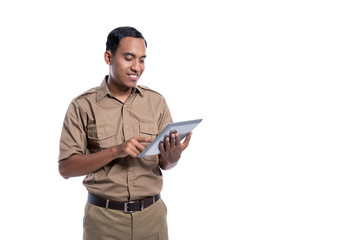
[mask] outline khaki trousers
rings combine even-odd
[[[167,209],[161,198],[157,202],[141,211],[130,213],[124,213],[123,211],[103,208],[93,205],[88,202],[85,207],[85,211],[83,223],[83,239],[86,240],[168,240],[168,233],[166,216],[167,214]]]

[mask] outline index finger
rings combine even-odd
[[[139,142],[148,142],[148,143],[152,142],[152,139],[151,138],[141,137],[133,137]]]

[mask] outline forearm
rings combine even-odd
[[[109,148],[95,153],[89,154],[77,154],[73,155],[66,159],[59,162],[59,171],[62,177],[67,178],[86,175],[92,173],[106,165],[110,162],[116,158],[116,148]]]
[[[92,173],[106,165],[116,158],[123,158],[129,155],[135,158],[145,149],[145,146],[140,143],[149,143],[152,141],[150,138],[138,137],[134,137],[126,141],[121,144],[115,146],[92,154],[85,154],[87,155],[77,154],[73,155],[66,159],[59,162],[59,172],[64,178],[68,178],[78,176],[86,175]]]

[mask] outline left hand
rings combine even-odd
[[[165,169],[169,169],[175,166],[180,158],[181,154],[188,146],[191,138],[192,132],[190,132],[186,137],[183,143],[181,143],[178,133],[173,133],[168,137],[165,138],[165,143],[160,143],[160,164],[161,168]]]

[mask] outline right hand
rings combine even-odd
[[[116,158],[123,158],[129,155],[135,158],[147,147],[141,143],[151,143],[152,141],[152,139],[143,137],[132,137],[132,138],[119,145],[118,145],[115,147],[117,152],[116,153]]]

